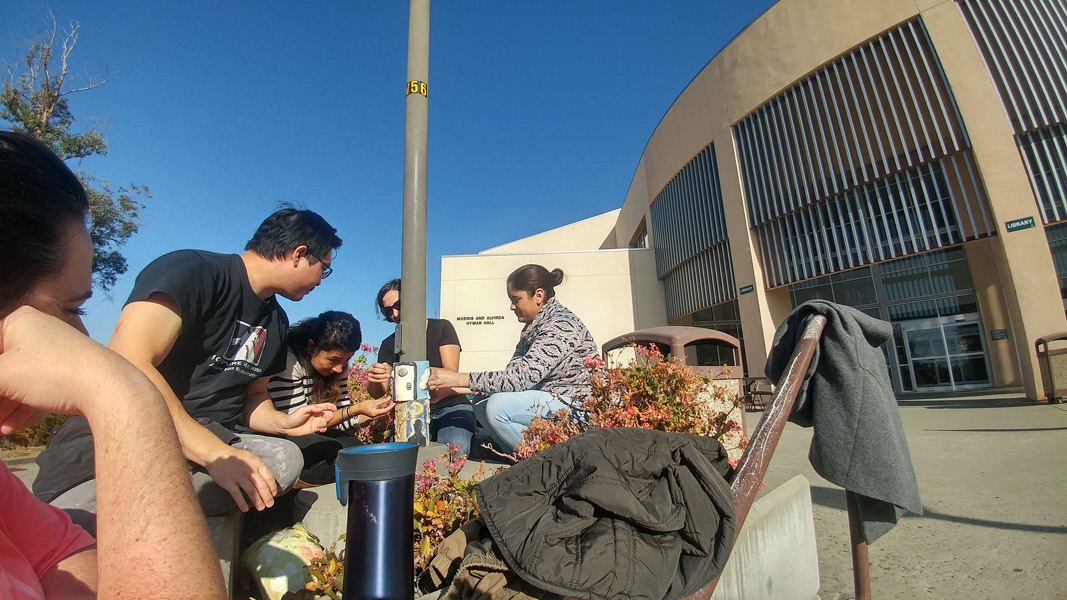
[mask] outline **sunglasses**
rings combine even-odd
[[[399,299],[395,303],[389,306],[382,306],[381,310],[383,315],[387,316],[392,315],[394,311],[399,313],[401,304]]]

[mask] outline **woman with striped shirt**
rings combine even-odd
[[[349,362],[361,345],[362,337],[359,322],[350,314],[339,311],[327,311],[315,317],[305,319],[290,327],[287,339],[288,352],[285,370],[271,377],[267,388],[273,404],[279,412],[290,413],[307,404],[332,403],[337,407],[326,433],[288,438],[300,445],[304,458],[304,467],[300,480],[306,485],[324,485],[334,481],[333,463],[339,450],[359,443],[351,434],[351,430],[358,425],[389,413],[394,407],[389,398],[352,403],[347,384]]]

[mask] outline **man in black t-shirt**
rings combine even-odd
[[[207,515],[219,514],[236,506],[246,512],[250,504],[260,511],[273,504],[275,496],[293,487],[302,465],[299,447],[274,435],[299,435],[324,431],[332,412],[329,405],[310,405],[287,415],[274,409],[266,390],[269,376],[284,369],[288,320],[274,295],[299,301],[330,274],[334,250],[342,245],[335,229],[313,211],[284,208],[265,219],[241,255],[225,255],[193,250],[175,251],[151,262],[139,275],[118,321],[109,346],[143,371],[161,392],[168,405],[187,459],[192,463],[194,488]],[[34,485],[34,493],[91,526],[96,503],[91,434],[83,420],[71,419],[56,434],[38,460],[42,470]],[[233,432],[239,424],[268,436]],[[152,431],[130,432],[142,436],[150,443]]]

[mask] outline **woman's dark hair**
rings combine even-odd
[[[314,264],[342,245],[342,241],[336,234],[336,230],[322,217],[313,211],[300,209],[288,204],[283,204],[281,208],[265,219],[247,244],[245,250],[252,251],[270,260],[275,260],[302,245],[307,246],[310,264]]]
[[[309,340],[314,345],[315,351],[330,351],[355,352],[360,349],[362,342],[361,328],[357,319],[349,313],[338,311],[326,311],[315,317],[307,318],[290,327],[287,338],[287,344],[312,379],[312,402],[316,403],[336,401],[340,396],[340,386],[347,378],[347,374],[334,374],[323,376],[311,366],[310,360],[312,352],[309,348]]]
[[[0,245],[0,316],[7,314],[20,303],[39,281],[61,272],[67,256],[66,249],[71,223],[85,221],[89,206],[86,192],[78,179],[55,153],[35,138],[25,133],[0,131]]]
[[[507,287],[512,290],[522,290],[531,296],[540,288],[544,290],[546,300],[555,297],[554,288],[562,283],[564,276],[563,271],[558,268],[548,271],[544,266],[533,264],[527,264],[513,271],[507,278]]]
[[[375,305],[375,311],[377,315],[382,318],[389,319],[383,313],[383,300],[385,295],[390,291],[397,291],[399,294],[401,287],[401,280],[398,278],[394,278],[383,285],[377,293]]]

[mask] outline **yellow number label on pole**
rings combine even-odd
[[[409,81],[407,88],[407,95],[414,93],[422,94],[425,98],[427,95],[427,83],[415,80],[411,80],[413,81]]]

